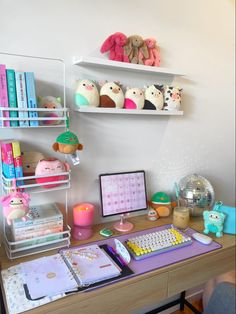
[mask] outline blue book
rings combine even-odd
[[[15,71],[12,69],[7,69],[6,72],[7,80],[8,98],[9,103],[9,107],[13,108],[17,108],[18,107],[17,104],[16,87],[15,80]],[[9,111],[9,114],[11,118],[18,118],[18,112],[16,111]],[[19,122],[17,120],[14,120],[10,121],[10,126],[13,127],[17,127],[19,126]]]
[[[35,89],[35,82],[34,73],[32,72],[25,72],[26,91],[27,93],[27,102],[28,108],[37,108],[37,101]],[[29,117],[32,118],[38,118],[38,112],[36,111],[29,111]],[[30,126],[38,126],[39,124],[38,120],[30,120]]]
[[[18,108],[23,108],[27,109],[27,99],[26,88],[24,72],[15,72],[16,86],[17,98]],[[25,127],[29,126],[29,122],[28,120],[24,120],[24,118],[28,118],[28,112],[19,110],[18,115],[22,120],[19,121],[19,125],[22,127]]]

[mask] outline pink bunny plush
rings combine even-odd
[[[142,59],[144,59],[143,61],[145,65],[154,66],[160,67],[160,53],[159,48],[156,43],[156,40],[153,38],[149,38],[145,40],[145,42],[147,46],[149,53],[149,58],[145,59],[144,56],[142,55],[139,57]]]
[[[29,202],[30,198],[29,194],[20,192],[14,192],[0,198],[0,200],[3,206],[3,213],[6,218],[8,225],[11,225],[11,221],[12,219],[21,218],[22,220],[26,220],[25,216],[27,213],[29,209]]]
[[[124,54],[124,50],[123,46],[126,44],[127,38],[124,34],[120,32],[117,32],[111,35],[105,40],[100,49],[100,52],[103,53],[110,51],[109,55],[109,59],[112,60],[124,62],[129,62],[129,57]]]

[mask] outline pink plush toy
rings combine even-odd
[[[103,53],[110,51],[109,55],[109,59],[112,60],[124,62],[130,62],[128,56],[124,54],[124,50],[123,46],[126,44],[127,38],[124,34],[120,32],[117,32],[111,35],[105,40],[100,49],[100,52]]]
[[[14,192],[0,198],[0,200],[3,206],[3,213],[6,218],[8,225],[11,225],[11,220],[13,219],[20,218],[24,221],[26,220],[25,216],[27,213],[29,209],[29,202],[30,198],[29,194],[20,192]]]
[[[38,176],[43,176],[45,177],[37,177],[36,180],[37,183],[44,183],[58,181],[58,183],[45,185],[41,186],[44,188],[53,188],[58,186],[63,183],[60,183],[60,181],[67,179],[66,175],[63,175],[59,173],[61,173],[69,171],[69,164],[61,162],[60,160],[53,158],[49,158],[47,159],[43,159],[39,161],[36,167],[35,171],[35,175]],[[53,176],[52,176],[52,174],[57,174],[59,175]],[[46,176],[47,175],[51,175],[51,176]]]
[[[151,66],[155,66],[159,67],[160,65],[160,53],[159,48],[156,43],[156,40],[153,38],[149,38],[145,40],[145,42],[147,46],[149,54],[149,58],[145,59],[145,58],[142,54],[142,52],[138,52],[140,53],[140,58],[143,59],[144,64],[147,65]]]

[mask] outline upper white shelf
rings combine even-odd
[[[182,76],[186,75],[182,73],[181,72],[161,67],[148,66],[144,65],[121,62],[104,59],[102,59],[94,57],[85,57],[81,56],[83,57],[75,57],[74,60],[74,65],[85,66],[90,66],[99,68],[103,68],[119,70],[124,70],[132,72],[159,74],[171,76]]]
[[[127,109],[107,108],[95,107],[97,108],[91,107],[81,107],[74,110],[77,111],[84,113],[92,113],[117,114],[124,114],[143,115],[164,115],[168,116],[173,115],[183,115],[183,111],[179,111],[175,110],[171,111],[157,110],[139,110]]]

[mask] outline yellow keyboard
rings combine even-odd
[[[125,241],[125,244],[130,253],[134,258],[135,260],[139,260],[165,252],[192,244],[192,239],[188,236],[183,233],[179,230],[168,226],[167,228],[162,230],[158,230],[154,232],[150,232],[139,236],[132,237]]]

